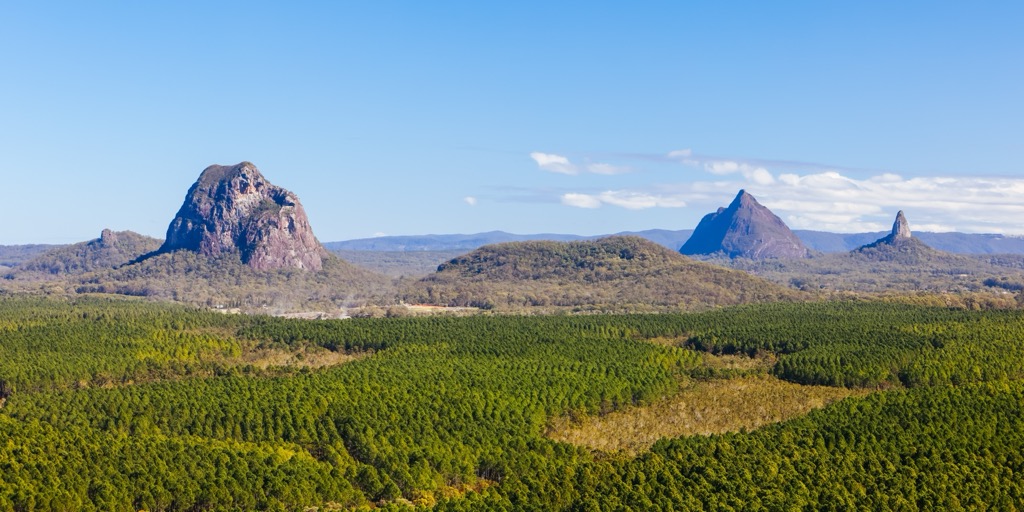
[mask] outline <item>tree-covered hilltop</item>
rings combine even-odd
[[[0,417],[0,510],[139,510],[358,508],[461,510],[512,510],[907,509],[1014,509],[1024,498],[1019,472],[1024,469],[1024,312],[979,312],[857,302],[752,305],[697,314],[303,320],[219,314],[153,303],[84,298],[72,301],[6,299],[0,302],[0,380],[6,381]],[[871,389],[801,417],[755,430],[663,440],[637,455],[596,452],[546,438],[551,420],[644,410],[692,382],[725,383],[702,388],[712,392],[739,378],[748,387],[773,376],[793,382],[815,382]],[[713,354],[756,354],[763,363],[737,370],[710,363]],[[347,363],[317,367],[294,366],[319,351],[352,354]],[[272,368],[255,363],[270,350],[290,354],[291,366]],[[755,387],[740,406],[755,409],[778,394]]]
[[[402,277],[415,278],[420,278],[435,272],[440,265],[462,255],[464,251],[407,250],[401,251],[356,250],[332,249],[328,246],[329,250],[342,259],[360,267],[385,275],[396,278]]]
[[[914,293],[918,292],[967,294],[981,292],[999,296],[999,291],[987,285],[986,280],[1010,280],[1024,283],[1024,272],[1018,255],[959,255],[936,250],[913,238],[897,245],[865,246],[847,253],[817,254],[810,258],[797,260],[770,260],[730,259],[719,257],[705,259],[707,262],[749,272],[778,284],[806,290],[866,293]]]
[[[697,262],[649,241],[636,237],[613,236],[591,241],[561,242],[516,242],[486,246],[440,266],[436,273],[419,281],[406,295],[406,301],[453,306],[472,306],[490,309],[512,309],[534,306],[591,309],[696,309],[759,301],[798,300],[802,295],[747,274]]]
[[[54,248],[20,264],[14,277],[21,279],[36,279],[78,275],[90,272],[107,270],[119,267],[135,260],[141,256],[156,250],[162,244],[160,240],[128,231],[115,232],[105,228],[99,238],[85,242]]]
[[[361,305],[370,300],[393,303],[394,297],[391,279],[356,266],[331,255],[324,255],[321,269],[317,271],[294,269],[256,270],[242,263],[237,253],[230,253],[212,258],[186,250],[154,255],[136,263],[107,271],[87,274],[70,283],[75,293],[100,293],[147,297],[209,307],[234,308],[272,313],[281,311],[334,309]]]

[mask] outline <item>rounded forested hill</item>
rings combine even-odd
[[[127,264],[143,255],[154,251],[160,247],[162,241],[130,231],[115,232],[105,228],[101,234],[100,238],[67,246],[62,246],[46,252],[20,265],[17,269],[27,277],[37,274],[52,276],[77,275],[89,272],[112,269]]]
[[[358,306],[366,302],[393,301],[391,279],[351,264],[332,255],[325,256],[320,271],[294,269],[257,270],[243,263],[238,252],[209,257],[187,250],[176,251],[154,255],[135,263],[111,270],[82,275],[73,284],[77,293],[99,293],[140,296],[203,306],[238,308],[263,311],[284,312]]]
[[[441,265],[436,273],[420,280],[407,293],[407,301],[450,306],[472,306],[485,308],[512,309],[529,306],[577,307],[599,309],[683,308],[688,310],[741,303],[799,299],[803,295],[748,274],[698,262],[645,239],[631,236],[613,236],[590,241],[559,242],[543,241],[513,242],[486,246]]]

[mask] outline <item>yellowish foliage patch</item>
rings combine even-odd
[[[795,417],[849,396],[867,392],[824,386],[809,386],[790,383],[762,374],[723,380],[700,381],[684,380],[678,393],[647,406],[631,407],[604,415],[579,418],[562,417],[551,421],[547,434],[549,438],[607,452],[621,451],[631,455],[645,451],[659,439],[693,435],[702,435],[749,430]]]

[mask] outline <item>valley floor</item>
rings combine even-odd
[[[474,510],[694,510],[727,509],[1014,510],[1024,500],[1024,341],[1024,312],[976,311],[857,301],[749,305],[691,314],[424,317],[315,320],[223,314],[175,305],[81,297],[76,299],[0,298],[0,492],[0,510]]]

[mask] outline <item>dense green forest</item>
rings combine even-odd
[[[865,302],[787,303],[737,307],[693,314],[518,317],[496,316],[310,320],[220,314],[173,305],[79,297],[73,301],[0,298],[0,510],[186,510],[430,508],[437,510],[1016,510],[1024,503],[1024,312],[970,311]],[[682,383],[727,381],[738,378],[848,387],[865,390],[806,415],[751,431],[664,439],[640,454],[603,453],[545,437],[552,420],[637,411],[679,390]],[[318,366],[258,364],[267,353],[290,354],[292,363],[319,352],[350,355],[345,364]],[[741,370],[711,365],[715,353],[767,362]],[[751,379],[752,370],[770,374]]]

